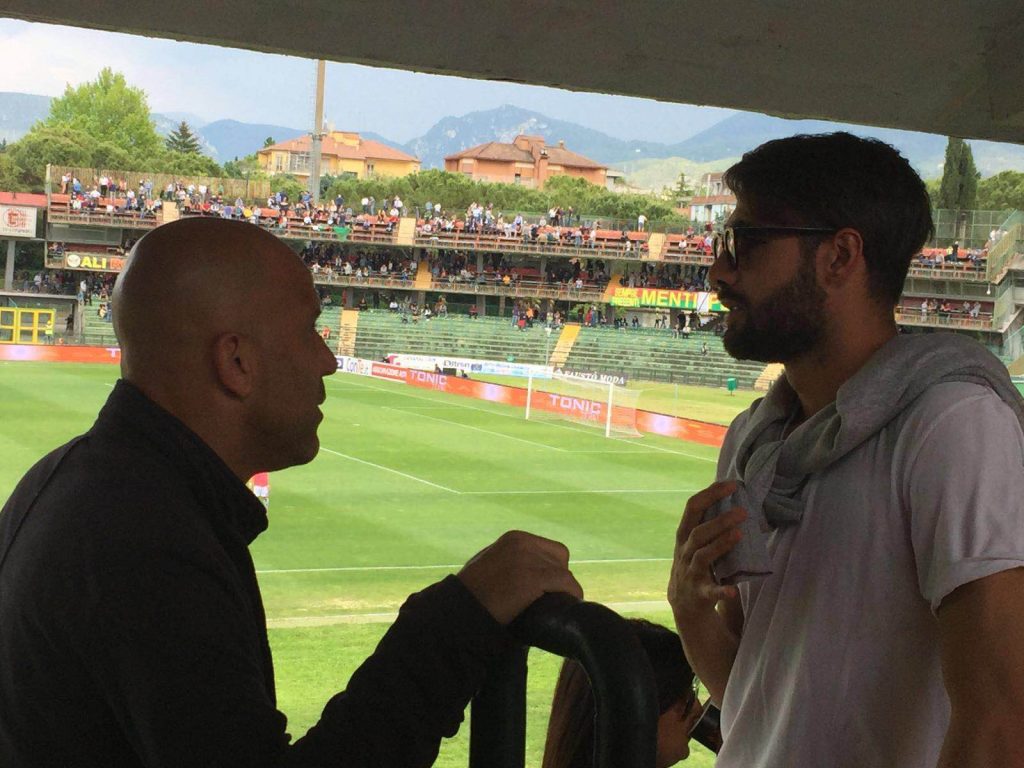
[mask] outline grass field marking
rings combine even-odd
[[[628,450],[613,449],[611,450],[585,450],[565,449],[566,452],[572,454],[616,454],[621,455],[625,454],[632,455],[657,455],[661,453],[657,451],[644,449]]]
[[[457,495],[461,495],[460,491],[405,473],[398,470],[365,460],[321,446],[320,450],[334,455],[384,471],[392,473],[413,481],[427,485]]]
[[[554,490],[500,490],[478,491],[462,491],[461,495],[491,495],[558,494],[635,494],[658,493],[695,493],[698,489],[556,489]]]
[[[561,452],[566,452],[566,449],[553,446],[541,442],[518,437],[466,424],[461,422],[430,415],[411,410],[396,408],[382,405],[377,407],[382,409],[401,413],[405,413],[471,430],[524,443],[536,447],[540,447]]]
[[[398,617],[398,612],[368,612],[366,613],[334,614],[311,616],[268,617],[266,621],[269,628],[280,629],[348,624],[375,623],[393,623]],[[641,601],[614,601],[602,603],[607,607],[615,611],[647,611],[653,609],[670,609],[667,600],[643,600]]]
[[[256,569],[256,575],[340,572],[364,572],[461,569],[464,564],[430,564],[428,565],[380,565],[279,569]],[[671,558],[654,557],[650,558],[611,558],[589,559],[570,559],[570,565],[589,565],[670,562]]]

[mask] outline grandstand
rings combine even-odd
[[[415,352],[527,363],[548,363],[559,336],[542,325],[595,317],[572,343],[561,343],[565,367],[638,379],[722,386],[732,378],[743,388],[763,385],[773,377],[763,366],[732,361],[714,334],[673,334],[668,328],[698,310],[704,318],[721,311],[704,280],[711,260],[705,232],[630,229],[630,224],[581,214],[555,227],[540,214],[491,211],[462,216],[434,209],[431,217],[421,218],[417,200],[406,200],[404,217],[382,210],[356,213],[329,203],[316,206],[278,200],[265,186],[243,190],[238,179],[159,179],[156,188],[162,199],[129,202],[123,197],[97,197],[94,191],[50,193],[47,214],[47,267],[75,277],[58,282],[68,291],[86,274],[111,276],[121,269],[125,250],[148,229],[181,216],[219,216],[251,221],[285,241],[307,261],[321,295],[333,297],[322,318],[339,350],[343,337],[339,309],[371,306],[381,311],[362,312],[345,331],[346,350],[367,358]],[[908,333],[950,329],[971,334],[1009,361],[1024,355],[1022,305],[1015,299],[1019,270],[1024,270],[1024,217],[1015,212],[977,212],[960,248],[953,248],[953,228],[944,241],[931,243],[911,265],[896,320]],[[100,317],[96,303],[79,308],[71,343],[113,345],[112,325]],[[444,297],[449,317],[425,322],[410,313],[405,322],[385,310],[392,301],[424,307]],[[129,188],[148,176],[93,169],[52,168],[51,179],[66,174],[87,180],[105,174],[130,180]],[[514,328],[509,316],[529,306],[539,320],[524,331]],[[225,195],[196,192],[224,188]],[[469,321],[471,308],[481,317]]]
[[[409,317],[385,311],[369,311],[360,313],[355,344],[355,356],[377,360],[394,353],[415,353],[545,365],[557,339],[539,324],[520,330],[502,318],[480,318],[475,320],[461,315],[414,321]]]

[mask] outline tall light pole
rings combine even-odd
[[[309,190],[314,205],[318,204],[320,199],[320,186],[322,139],[324,135],[323,128],[323,108],[325,73],[325,60],[317,60],[317,79],[314,114],[314,121],[312,133],[311,162],[309,178]]]

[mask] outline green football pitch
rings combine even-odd
[[[296,737],[314,723],[328,698],[343,687],[354,668],[371,652],[406,596],[450,572],[507,529],[522,529],[563,541],[571,550],[571,567],[590,598],[629,616],[643,616],[671,626],[671,616],[664,598],[675,529],[687,497],[713,480],[717,449],[653,436],[636,439],[605,439],[597,430],[570,424],[526,421],[518,409],[340,373],[328,380],[320,454],[312,463],[271,475],[270,527],[253,546],[275,657],[279,702]],[[118,375],[117,367],[74,364],[0,363],[0,499],[5,500],[22,474],[42,455],[90,426]],[[528,766],[539,767],[548,711],[559,660],[540,651],[532,651],[528,691]],[[468,725],[443,745],[437,766],[467,766]],[[711,756],[697,745],[685,766],[711,766]],[[737,412],[750,400],[735,398]]]

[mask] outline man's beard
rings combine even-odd
[[[805,256],[795,277],[756,305],[740,301],[732,311],[723,340],[726,351],[736,359],[775,363],[784,363],[800,358],[817,347],[825,337],[825,293],[816,282],[814,260]],[[731,294],[725,292],[726,299]]]

